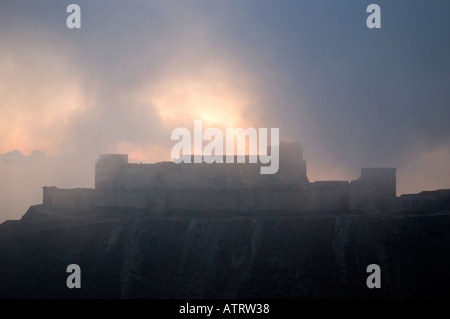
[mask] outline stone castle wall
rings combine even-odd
[[[310,210],[327,211],[344,211],[354,209],[366,211],[380,211],[392,206],[392,200],[396,198],[395,189],[395,169],[362,168],[361,179],[352,182],[342,181],[323,181],[310,183],[306,175],[306,166],[301,148],[297,144],[280,146],[280,167],[278,173],[271,175],[260,175],[261,163],[211,164],[192,164],[165,162],[150,164],[129,164],[127,155],[113,154],[101,155],[96,164],[95,175],[95,189],[59,189],[55,187],[44,187],[44,206],[48,208],[60,208],[83,209],[99,206],[131,207],[157,213],[172,210],[218,210],[245,213],[257,211],[306,211]]]
[[[43,187],[43,206],[46,208],[56,208],[83,209],[87,209],[95,205],[95,190],[86,188],[66,189],[59,189],[55,187]]]

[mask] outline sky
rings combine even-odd
[[[150,163],[170,159],[172,129],[179,127],[193,128],[193,121],[201,119],[204,127],[279,128],[281,141],[302,143],[310,180],[354,180],[360,176],[360,167],[397,167],[397,195],[450,187],[450,6],[449,1],[401,0],[389,1],[213,0],[129,1],[99,0],[45,1],[0,0],[0,220],[20,218],[30,205],[42,203],[42,186],[75,187],[94,187],[94,162],[102,153],[128,153],[131,160]],[[81,29],[70,29],[66,27],[67,5],[77,3],[81,9]],[[367,5],[377,3],[381,9],[381,29],[369,29],[366,25]]]

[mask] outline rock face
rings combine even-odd
[[[291,298],[425,298],[448,297],[450,292],[450,213],[386,216],[316,214],[301,216],[237,216],[233,217],[183,216],[150,216],[140,212],[123,209],[100,209],[74,214],[48,214],[39,206],[32,206],[20,221],[9,221],[0,225],[0,298]],[[381,289],[367,289],[366,282],[368,275],[366,269],[369,264],[378,264],[381,268]],[[81,268],[81,289],[69,289],[66,285],[68,264],[78,264]]]

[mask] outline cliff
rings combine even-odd
[[[315,214],[300,216],[236,216],[232,217],[184,216],[150,216],[141,211],[115,208],[73,212],[61,211],[55,214],[43,210],[42,206],[32,206],[20,221],[8,221],[0,225],[0,298],[433,298],[450,296],[450,213],[388,215],[363,215]],[[78,264],[81,268],[81,289],[68,289],[66,267],[70,264]],[[374,263],[381,267],[381,289],[368,289],[366,267]]]

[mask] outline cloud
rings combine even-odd
[[[64,131],[74,114],[82,109],[84,105],[82,88],[78,73],[64,52],[48,41],[46,46],[33,42],[16,40],[7,44],[7,50],[0,51],[0,97],[0,110],[1,114],[0,121],[0,151],[6,151],[18,148],[25,152],[30,152],[36,148],[44,149],[51,153],[55,153],[61,145]]]

